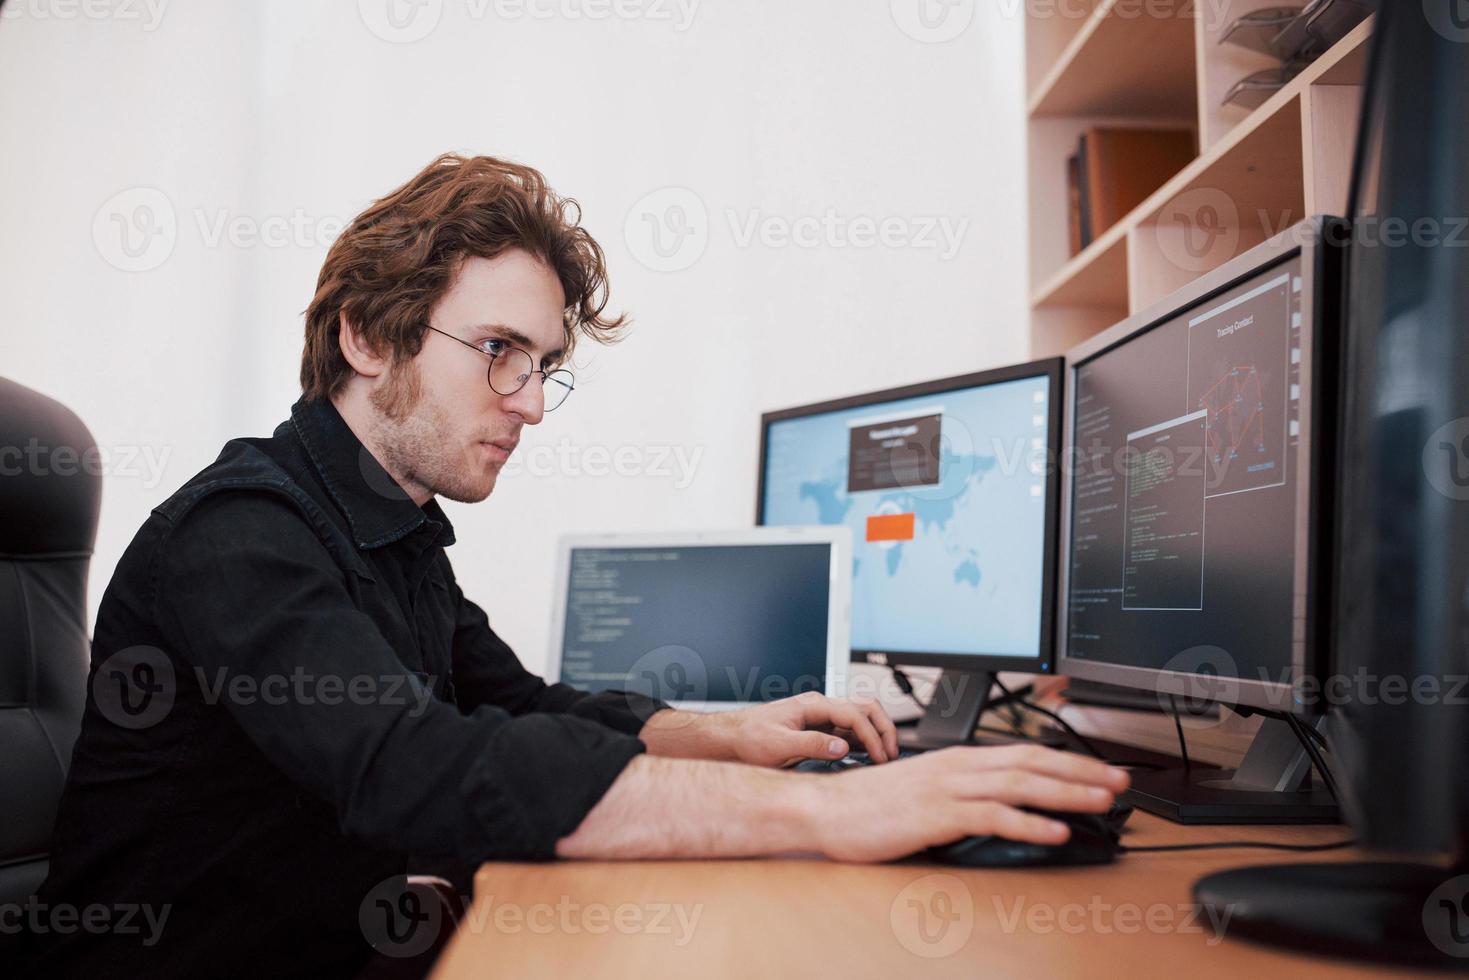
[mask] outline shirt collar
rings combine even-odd
[[[373,549],[402,539],[425,525],[442,546],[453,545],[455,538],[451,523],[434,498],[419,508],[355,435],[329,399],[301,397],[291,408],[291,423],[329,495],[345,515],[358,548]]]

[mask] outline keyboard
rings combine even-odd
[[[798,763],[793,767],[796,771],[825,773],[840,772],[859,766],[869,766],[874,764],[867,752],[855,751],[840,759],[830,760],[807,759]],[[899,748],[899,760],[919,755],[923,750],[904,748]]]

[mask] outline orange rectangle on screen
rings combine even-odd
[[[915,513],[911,513],[877,515],[868,517],[866,524],[866,538],[867,542],[892,541],[906,541],[914,539]]]

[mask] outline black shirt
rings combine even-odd
[[[460,859],[548,858],[644,745],[635,735],[660,703],[632,694],[587,694],[531,676],[457,584],[444,548],[454,542],[454,531],[436,501],[417,507],[360,443],[328,400],[300,401],[270,439],[233,439],[215,462],[154,510],[125,553],[104,595],[97,618],[87,707],[57,820],[51,866],[31,939],[43,974],[93,977],[352,975],[371,954],[358,911],[375,888],[410,869],[408,855],[450,855]],[[107,908],[108,927],[64,931],[49,910]],[[132,933],[119,925],[130,905]]]

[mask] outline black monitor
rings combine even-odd
[[[855,659],[895,666],[933,666],[944,668],[913,741],[924,746],[970,742],[996,671],[1051,672],[1058,484],[1054,464],[1060,432],[1060,359],[1050,359],[769,413],[763,415],[756,519],[759,524],[845,524],[853,530],[852,648]]]
[[[1295,716],[1311,716],[1315,703],[1301,694],[1320,673],[1328,590],[1337,290],[1343,238],[1339,221],[1315,218],[1290,228],[1067,353],[1059,669],[1070,676],[1156,692],[1164,707],[1195,699]],[[1284,723],[1261,728],[1280,744],[1261,744],[1235,775],[1202,769],[1136,773],[1132,802],[1183,822],[1260,822],[1335,818],[1330,796],[1316,790],[1285,796],[1275,792],[1309,771],[1297,748],[1294,730]],[[1283,758],[1296,772],[1281,772]]]
[[[1214,873],[1196,884],[1195,897],[1213,910],[1232,909],[1229,935],[1361,960],[1463,969],[1469,964],[1469,784],[1462,757],[1469,740],[1469,405],[1469,245],[1463,233],[1469,209],[1469,132],[1462,123],[1469,84],[1469,21],[1451,4],[1383,4],[1376,27],[1353,185],[1353,230],[1346,301],[1335,614],[1329,736],[1353,833],[1377,860],[1305,864],[1280,862]]]

